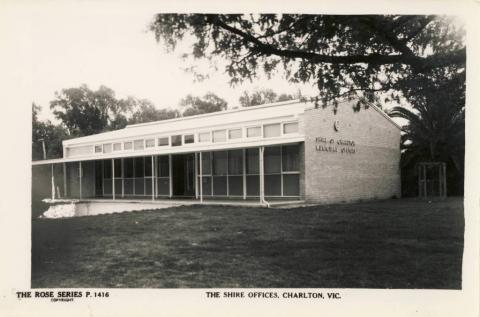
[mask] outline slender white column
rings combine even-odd
[[[260,202],[262,203],[264,200],[264,148],[262,145],[259,149],[259,162],[260,182]]]
[[[155,197],[159,196],[158,195],[158,156],[156,156],[154,157],[155,171],[154,175],[155,183]]]
[[[83,174],[82,165],[82,161],[79,161],[79,198],[82,199],[82,182]]]
[[[63,171],[64,185],[63,183],[64,191],[64,197],[67,197],[67,179],[66,168],[66,164],[64,161],[63,166]]]
[[[121,158],[121,169],[122,185],[122,198],[124,198],[124,184],[125,180],[124,165],[124,158]]]
[[[195,152],[194,155],[194,163],[195,165],[194,170],[195,188],[195,198],[198,199],[198,171],[197,169],[198,165],[197,152]]]
[[[246,149],[242,149],[242,157],[243,177],[243,198],[245,201],[246,197],[246,193],[247,189],[246,182]]]
[[[51,199],[54,200],[55,200],[55,190],[54,173],[54,164],[51,164]]]
[[[114,159],[111,159],[112,165],[112,199],[115,200],[115,166],[114,166],[115,164]]]
[[[172,156],[173,155],[169,154],[169,197],[172,198],[173,194],[173,188],[172,179],[173,181],[172,172]]]
[[[200,178],[199,176],[200,192],[200,202],[203,203],[203,167],[202,152],[200,152],[200,159],[199,170]]]
[[[154,158],[153,154],[151,157],[151,161],[152,169],[151,168],[152,175],[152,179],[151,183],[152,189],[151,187],[152,195],[152,200],[156,199],[155,198],[155,177],[154,177],[155,175],[154,170],[155,172]]]

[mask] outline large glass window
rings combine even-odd
[[[282,168],[284,172],[288,172],[293,171],[298,172],[299,170],[299,146],[297,145],[285,145],[287,146],[282,146]]]
[[[219,142],[225,142],[226,140],[226,130],[216,130],[218,131],[213,131],[213,141],[214,143]]]
[[[121,151],[121,143],[114,143],[113,146],[113,150],[116,151]]]
[[[144,165],[145,169],[145,177],[152,177],[152,159],[151,157],[147,157],[146,156]]]
[[[143,177],[144,175],[144,158],[142,157],[137,157],[134,159],[135,165],[135,177]]]
[[[247,197],[258,197],[260,192],[259,157],[259,148],[250,148],[243,150],[237,150],[206,152],[202,152],[202,163],[202,172],[203,196],[223,196],[227,195],[241,197],[244,193],[245,188]],[[299,196],[300,192],[299,152],[299,146],[295,144],[284,146],[270,146],[264,148],[264,184],[265,196],[270,197],[287,197]],[[243,156],[245,151],[245,159]]]
[[[229,175],[242,175],[243,173],[243,151],[241,150],[232,150],[228,152],[228,165]]]
[[[227,176],[213,176],[213,194],[217,196],[223,196],[227,195]]]
[[[167,156],[160,156],[157,158],[158,170],[158,177],[169,177],[169,157]]]
[[[300,175],[298,174],[283,174],[283,195],[286,196],[297,196],[300,194],[299,187],[299,179]]]
[[[280,128],[280,124],[267,124],[269,125],[264,125],[264,135],[262,135],[266,138],[271,137],[276,137],[280,136],[280,132],[281,132]]]
[[[211,173],[211,152],[205,152],[201,154],[202,158],[202,174],[205,175],[210,175]]]
[[[242,196],[243,194],[243,176],[233,176],[229,175],[228,177],[228,181],[229,195],[234,196]]]
[[[144,178],[135,178],[134,181],[135,191],[135,195],[144,195],[145,193]]]
[[[95,145],[95,153],[102,153],[102,145]]]
[[[133,195],[134,193],[133,189],[134,187],[134,179],[130,179],[132,178],[128,179],[124,179],[124,194],[127,195]]]
[[[247,184],[247,196],[259,196],[259,187],[260,189],[259,182],[260,179],[259,175],[248,175],[246,176]]]
[[[281,196],[281,174],[273,174],[269,175],[265,175],[265,185],[264,183],[265,191],[265,196]]]
[[[124,177],[127,178],[132,178],[134,175],[134,169],[133,158],[125,158],[124,161]]]
[[[258,174],[259,172],[259,155],[258,151],[260,151],[256,148],[252,148],[254,149],[247,149],[246,152],[246,164],[247,174]]]
[[[103,172],[104,178],[109,179],[113,178],[112,177],[112,164],[111,160],[104,160]]]
[[[209,176],[205,176],[207,177],[202,177],[202,191],[204,196],[210,196],[212,195],[211,186],[212,188],[211,177]]]
[[[281,171],[281,150],[280,146],[277,146],[273,147],[265,147],[264,154],[264,170],[265,174],[271,174],[280,173]]]
[[[114,162],[114,172],[115,178],[121,178],[122,176],[122,163],[121,159],[115,159]],[[117,191],[118,191],[117,187],[116,190]]]
[[[227,165],[228,167],[227,158],[227,151],[219,151],[217,152],[213,152],[213,162],[212,160],[213,168],[213,174],[216,175],[226,175],[227,173]]]
[[[169,183],[170,182],[169,175],[170,171],[169,170],[169,157],[165,155],[166,156],[161,156],[157,157],[157,176],[158,174],[157,183],[157,195],[161,196],[165,196],[170,194],[170,190]]]

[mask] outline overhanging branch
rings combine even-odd
[[[431,68],[442,67],[450,65],[465,65],[465,60],[466,52],[465,48],[459,50],[448,54],[440,55],[435,55],[427,57],[420,57],[410,54],[403,53],[386,55],[382,54],[352,55],[344,56],[319,54],[317,53],[298,50],[289,50],[281,49],[263,42],[258,38],[248,33],[227,24],[216,16],[210,15],[206,18],[208,22],[242,38],[247,43],[254,44],[249,49],[267,56],[274,55],[287,58],[298,59],[305,59],[312,63],[349,64],[357,64],[361,63],[382,65],[389,64],[404,64],[412,66],[418,70],[423,70]]]

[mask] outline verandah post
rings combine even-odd
[[[82,161],[79,161],[79,198],[82,199],[82,178],[83,174],[82,165]]]
[[[169,154],[169,198],[172,198],[173,194],[172,174],[172,156],[173,155]]]
[[[194,170],[195,188],[195,199],[198,199],[198,165],[198,156],[196,151],[194,154],[194,163],[195,165]]]
[[[202,152],[200,152],[200,156],[199,161],[200,159],[199,169],[199,173],[200,195],[200,202],[203,203],[203,167]]]
[[[51,164],[51,199],[54,200],[55,200],[55,189],[54,172],[54,164]]]
[[[263,203],[264,201],[264,158],[264,148],[262,145],[259,149],[259,161],[260,181],[260,202]]]
[[[115,200],[115,168],[114,163],[115,163],[113,158],[111,159],[112,167],[112,200]]]
[[[155,168],[154,161],[154,157],[152,154],[151,159],[152,171],[152,179],[151,183],[152,189],[151,187],[152,195],[152,200],[156,199],[155,198],[155,185],[154,187],[155,179]]]
[[[66,199],[67,195],[67,179],[66,168],[66,164],[67,163],[63,162],[63,171],[64,185],[63,183],[64,187],[64,196]]]
[[[242,165],[243,169],[242,173],[243,181],[243,198],[245,201],[246,197],[246,189],[247,191],[246,182],[246,149],[242,149]]]

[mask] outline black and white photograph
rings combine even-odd
[[[6,35],[19,50],[9,57],[29,61],[11,73],[29,93],[22,96],[20,124],[16,129],[25,141],[20,168],[24,170],[23,185],[17,186],[27,207],[13,210],[25,225],[23,243],[9,247],[24,248],[24,284],[9,288],[17,301],[50,304],[52,309],[94,299],[97,306],[115,300],[115,292],[153,293],[164,299],[187,292],[208,306],[218,301],[270,306],[309,303],[310,315],[332,305],[362,305],[351,295],[378,292],[380,296],[438,294],[444,299],[425,299],[425,309],[412,302],[392,315],[442,316],[454,311],[469,317],[478,313],[478,244],[478,187],[468,186],[475,172],[472,124],[471,97],[466,96],[475,75],[467,74],[467,64],[478,57],[470,54],[471,17],[463,11],[430,10],[396,11],[335,10],[310,3],[310,10],[263,6],[234,9],[183,5],[183,10],[168,3],[147,8],[113,1],[69,2],[45,1],[45,6],[26,1],[16,5],[6,1],[5,25],[19,26],[19,36],[6,27]],[[436,300],[446,306],[451,295],[451,311],[430,307]],[[374,306],[360,308],[362,313],[389,312]],[[3,128],[3,135],[13,139],[16,132]],[[108,315],[106,309],[93,314],[89,305],[90,316]],[[17,198],[4,195],[9,204]],[[376,303],[374,295],[366,301]]]

